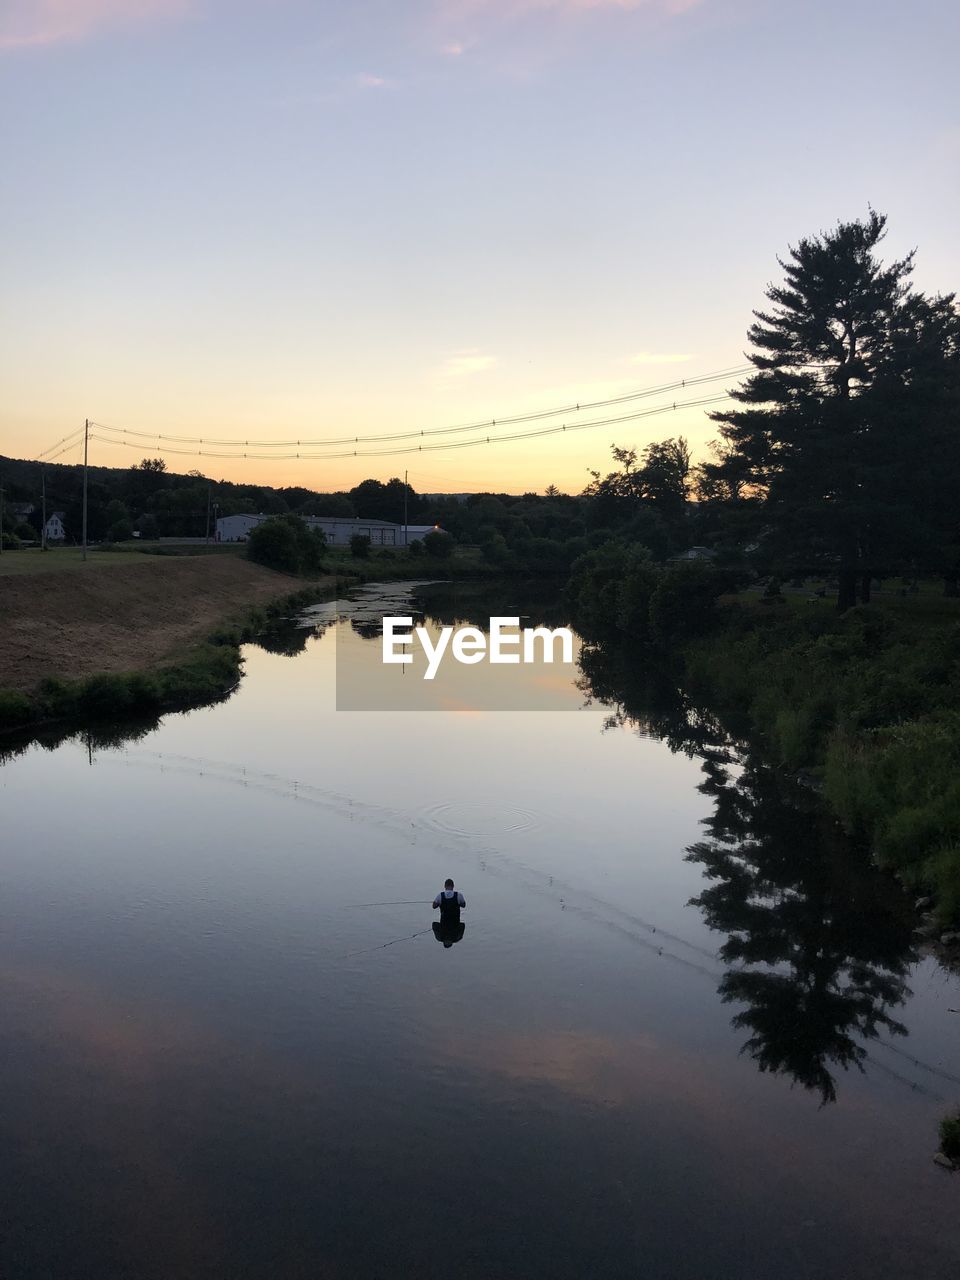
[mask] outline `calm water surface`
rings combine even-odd
[[[960,1181],[932,1165],[938,1117],[960,1100],[958,982],[911,950],[909,915],[887,881],[863,868],[808,806],[797,811],[764,771],[660,738],[586,695],[567,675],[551,683],[552,712],[475,710],[444,687],[449,712],[335,712],[334,658],[379,680],[380,654],[355,616],[333,626],[321,609],[316,633],[247,649],[246,676],[236,695],[110,750],[79,740],[23,752],[1,768],[0,1084],[4,1277],[646,1277],[951,1277],[960,1265]],[[438,946],[428,902],[450,874],[469,900],[463,941]],[[537,705],[544,671],[523,669],[516,705]]]

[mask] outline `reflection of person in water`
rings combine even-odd
[[[435,898],[433,902],[434,909],[439,909],[441,914],[439,922],[434,922],[432,926],[435,938],[448,948],[462,939],[465,931],[465,925],[460,918],[460,912],[466,905],[463,895],[455,889],[454,881],[448,878],[445,882],[444,888]]]

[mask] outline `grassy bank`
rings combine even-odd
[[[851,833],[869,842],[880,864],[894,870],[911,890],[933,893],[939,918],[945,925],[960,922],[960,620],[955,601],[941,601],[931,608],[904,607],[900,602],[857,608],[840,617],[827,607],[765,607],[754,601],[737,601],[720,609],[718,622],[709,635],[684,642],[682,649],[690,686],[704,693],[730,721],[761,742],[765,755],[791,770],[808,772],[819,784],[830,808]]]
[[[191,646],[175,658],[148,669],[98,673],[79,679],[47,677],[32,691],[0,689],[0,732],[73,721],[112,722],[132,717],[148,717],[163,711],[201,706],[220,699],[238,684],[242,671],[241,644],[254,638],[269,622],[336,593],[336,583],[328,579],[324,583],[298,589],[259,607],[252,607],[215,629],[205,641]]]

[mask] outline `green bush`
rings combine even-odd
[[[425,553],[436,559],[447,560],[452,554],[455,547],[451,535],[436,530],[432,530],[426,534],[423,540]]]
[[[326,543],[325,535],[318,529],[311,529],[299,515],[285,514],[268,518],[253,529],[248,538],[246,553],[248,558],[267,567],[293,574],[314,573],[322,569],[322,558]]]
[[[568,602],[580,632],[589,638],[600,638],[616,635],[618,629],[619,591],[625,576],[631,553],[624,544],[618,541],[607,541],[574,560],[566,590]]]
[[[495,566],[501,568],[505,568],[512,564],[514,557],[503,535],[496,531],[492,531],[486,536],[481,544],[481,552],[485,559]]]
[[[350,537],[349,543],[351,555],[356,558],[360,558],[364,559],[369,557],[371,543],[370,536],[361,534],[355,534]]]
[[[960,1108],[944,1117],[939,1123],[940,1148],[943,1153],[954,1160],[960,1160]]]
[[[568,562],[563,544],[555,539],[543,537],[534,537],[530,542],[526,552],[527,561],[540,572],[552,574],[560,573],[567,566]]]
[[[650,634],[650,611],[651,601],[660,583],[661,571],[644,547],[636,547],[631,550],[623,565],[623,574],[616,593],[616,624],[619,630],[632,637],[646,640]]]
[[[196,705],[221,696],[234,686],[240,678],[242,662],[238,649],[229,646],[208,644],[194,651],[186,661],[157,673],[164,703],[179,705]]]
[[[960,920],[960,843],[946,843],[926,859],[920,869],[920,874],[914,882],[916,886],[932,889],[936,897],[938,915],[943,922],[956,925]]]
[[[108,537],[111,542],[121,542],[133,539],[133,526],[131,522],[128,518],[122,518],[112,524],[108,533]]]
[[[674,643],[680,639],[703,634],[715,625],[718,599],[731,587],[728,576],[708,563],[693,561],[666,566],[650,599],[649,614],[651,633],[662,643]]]
[[[28,723],[33,716],[33,704],[27,696],[17,691],[11,690],[0,690],[0,728],[12,728]]]
[[[79,684],[74,695],[74,705],[76,712],[97,719],[107,719],[136,713],[157,710],[161,701],[161,691],[158,681],[152,676],[145,673],[98,674]]]

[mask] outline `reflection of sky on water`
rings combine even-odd
[[[898,1012],[911,1033],[891,1050],[872,1042],[865,1073],[841,1074],[833,1107],[777,1076],[759,1074],[717,996],[723,940],[688,901],[703,891],[702,866],[683,859],[712,809],[699,763],[622,727],[601,733],[604,707],[567,715],[334,713],[332,631],[293,658],[250,648],[239,694],[213,710],[175,717],[130,750],[87,754],[80,744],[29,752],[0,770],[5,832],[0,970],[3,1017],[4,1152],[15,1225],[6,1248],[57,1275],[85,1257],[99,1275],[432,1275],[436,1222],[457,1220],[461,1273],[471,1276],[947,1276],[960,1258],[954,1184],[931,1165],[936,1121],[960,1087],[928,1067],[950,1072],[957,988],[923,963],[908,974],[914,996]],[[449,951],[435,945],[427,902],[450,873],[468,896],[466,937]],[[362,906],[422,897],[416,905]]]
[[[525,612],[521,605],[490,598],[489,584],[478,583],[472,591],[461,584],[394,584],[386,595],[370,585],[356,598],[318,607],[304,615],[304,621],[315,616],[322,628],[336,615],[342,620],[336,631],[336,706],[341,711],[576,711],[584,701],[573,684],[580,639],[575,637],[572,664],[562,662],[559,642],[549,650],[556,660],[545,662],[543,641],[536,641],[534,663],[521,662],[522,643],[506,644],[504,652],[519,660],[492,664],[487,653],[477,663],[460,663],[453,657],[452,636],[431,680],[424,679],[428,666],[427,653],[418,637],[397,650],[411,658],[406,664],[381,662],[383,617],[410,617],[414,625],[408,631],[420,626],[428,633],[430,646],[436,650],[444,627],[456,629],[471,625],[488,637],[491,616],[518,618],[517,626],[504,628],[505,639],[527,628],[564,626],[565,619],[556,618],[556,604]]]

